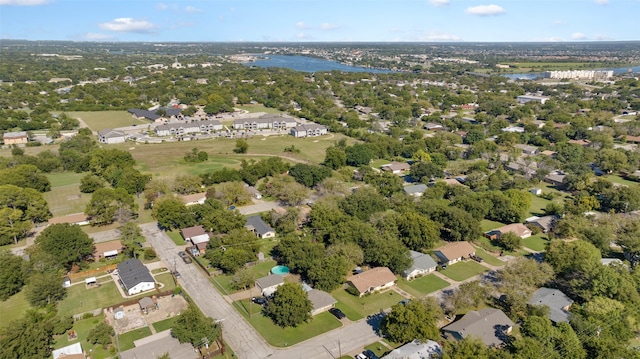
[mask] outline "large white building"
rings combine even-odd
[[[234,120],[233,128],[237,130],[246,130],[253,131],[262,129],[285,130],[296,126],[297,122],[293,118],[280,116],[268,115],[269,114],[255,118],[247,117]]]
[[[213,132],[223,130],[223,125],[217,120],[204,120],[200,121],[194,121],[186,123],[170,123],[156,126],[154,130],[157,136],[170,136],[203,133],[208,134]]]
[[[520,104],[525,104],[525,103],[533,101],[534,102],[538,102],[544,105],[549,98],[549,97],[544,96],[528,95],[522,95],[517,97],[517,102]]]
[[[610,79],[613,75],[613,71],[589,70],[568,70],[566,71],[548,71],[547,76],[552,79],[581,79],[602,80]]]
[[[305,137],[314,137],[323,135],[327,134],[327,127],[317,124],[303,124],[298,126],[291,128],[290,133],[293,136],[298,138]]]

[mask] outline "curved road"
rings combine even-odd
[[[287,359],[292,358],[313,358],[318,359],[337,358],[342,355],[359,350],[364,346],[380,339],[371,325],[365,319],[352,323],[346,323],[343,327],[313,338],[285,349],[270,347],[253,328],[213,286],[194,264],[185,264],[177,255],[178,250],[175,245],[167,235],[158,229],[156,223],[148,223],[140,225],[145,237],[170,268],[174,268],[182,275],[179,279],[180,284],[206,316],[222,321],[224,339],[233,349],[237,357],[250,359],[267,358]]]

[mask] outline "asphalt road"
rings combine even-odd
[[[363,347],[380,339],[375,330],[376,322],[365,319],[357,322],[347,323],[342,327],[332,331],[287,348],[275,348],[268,345],[262,338],[223,297],[208,280],[204,274],[193,264],[185,264],[177,255],[178,250],[175,245],[167,235],[158,229],[154,222],[140,225],[147,240],[155,249],[160,258],[166,262],[169,268],[177,270],[181,275],[178,280],[183,289],[189,294],[197,306],[202,310],[204,314],[217,320],[221,320],[224,339],[232,348],[238,358],[254,359],[267,358],[281,359],[300,358],[323,359],[337,358],[342,355],[359,350]]]

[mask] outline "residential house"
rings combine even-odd
[[[20,145],[28,143],[28,136],[26,131],[19,131],[17,132],[7,132],[3,134],[3,141],[4,145]]]
[[[560,171],[554,171],[545,176],[543,180],[543,181],[547,183],[551,184],[557,187],[563,187],[566,174]]]
[[[640,143],[640,136],[636,136],[626,135],[625,138],[626,142],[632,143],[636,143],[636,144]]]
[[[544,96],[528,95],[519,95],[521,96],[517,96],[517,102],[520,104],[524,104],[528,102],[537,102],[541,104],[545,104],[549,97]]]
[[[81,346],[80,341],[75,343],[52,351],[53,359],[85,359],[86,357]]]
[[[253,232],[260,238],[274,238],[276,233],[275,230],[265,223],[263,219],[259,216],[249,216],[244,227]]]
[[[272,295],[280,285],[284,284],[284,277],[281,275],[275,274],[271,274],[262,278],[258,278],[255,282],[256,287],[260,290],[263,296],[268,297]]]
[[[396,277],[387,267],[376,267],[358,274],[348,277],[347,282],[358,292],[360,297],[368,293],[373,293],[373,292],[388,288],[395,285]]]
[[[430,340],[424,343],[423,343],[418,340],[414,340],[399,347],[393,350],[384,356],[385,359],[421,359],[440,358],[442,354],[442,347],[437,342]]]
[[[569,140],[568,143],[573,144],[579,145],[584,147],[589,145],[590,143],[590,141],[588,140],[581,139],[579,140]]]
[[[532,231],[523,224],[519,223],[515,223],[507,225],[497,228],[487,232],[485,232],[484,236],[492,240],[500,238],[503,234],[508,233],[512,233],[521,238],[527,238],[532,235]]]
[[[527,304],[534,305],[547,306],[549,309],[548,318],[555,323],[565,322],[569,322],[569,310],[573,302],[565,293],[557,289],[542,287],[533,293]]]
[[[424,129],[431,131],[437,131],[445,129],[443,125],[431,122],[429,122],[424,125]]]
[[[411,267],[403,272],[403,276],[408,280],[430,273],[436,270],[437,266],[436,262],[430,255],[415,251],[411,250],[410,254],[412,261]]]
[[[314,316],[328,310],[334,306],[337,300],[332,297],[329,293],[316,289],[310,289],[305,291],[306,292],[310,301],[311,301],[312,305],[311,315]]]
[[[159,107],[152,110],[146,110],[134,108],[127,110],[134,118],[139,119],[145,119],[153,121],[159,120],[163,118],[175,118],[183,111],[179,108],[171,107],[165,107],[163,108]],[[164,116],[159,115],[158,112],[159,110],[163,110],[165,114]]]
[[[463,184],[456,178],[445,178],[447,179],[442,179],[434,181],[435,182],[430,182],[430,184],[434,184],[439,182],[443,182],[444,183],[448,186],[460,186],[467,187],[467,186]]]
[[[209,241],[209,236],[206,232],[203,226],[198,225],[191,227],[181,229],[181,234],[185,241],[191,241],[191,243],[195,245],[199,243],[205,243]]]
[[[539,150],[538,149],[536,146],[527,145],[521,144],[517,144],[514,146],[521,149],[523,154],[528,155],[537,155]]]
[[[516,126],[509,126],[501,129],[502,132],[519,133],[524,133],[525,131],[524,127]]]
[[[327,134],[327,127],[322,125],[314,124],[302,124],[291,128],[290,134],[296,138],[309,137],[315,137]]]
[[[440,264],[449,265],[458,262],[475,254],[475,249],[469,242],[463,241],[459,241],[457,242],[451,242],[441,247],[435,249],[434,253],[438,259]]]
[[[127,259],[127,260],[118,264],[117,269],[120,282],[128,295],[134,295],[144,291],[155,289],[155,280],[146,266],[138,259]]]
[[[390,172],[394,174],[401,175],[405,174],[407,172],[411,169],[411,167],[408,163],[404,162],[402,162],[392,161],[391,163],[387,164],[381,166],[381,169],[386,172]]]
[[[206,200],[206,192],[203,192],[199,193],[191,194],[187,195],[183,195],[179,197],[185,205],[185,206],[189,206],[199,204],[204,204]]]
[[[502,345],[507,339],[512,330],[514,324],[501,310],[492,308],[484,308],[478,311],[468,311],[461,319],[442,328],[443,333],[446,337],[457,340],[461,340],[470,337],[474,337],[480,339],[486,346],[495,347]]]
[[[110,129],[104,129],[98,132],[98,142],[106,144],[111,144],[122,143],[126,141],[126,136],[124,132],[118,130]]]
[[[524,224],[529,224],[534,225],[540,228],[543,233],[547,233],[552,232],[556,222],[558,220],[558,216],[552,215],[549,215],[541,217],[535,216],[526,219]]]
[[[96,261],[103,258],[107,259],[111,259],[116,258],[118,254],[122,252],[124,247],[123,243],[119,240],[112,241],[102,242],[94,244],[93,259]]]
[[[171,335],[171,330],[166,330],[148,337],[144,341],[138,342],[134,348],[120,352],[119,357],[123,359],[159,358],[166,354],[167,354],[169,358],[178,359],[198,359],[203,357],[194,348],[190,343],[181,343]]]
[[[422,183],[419,184],[406,186],[402,190],[407,194],[411,196],[417,197],[421,197],[427,189],[427,185]]]
[[[86,225],[90,223],[87,215],[83,213],[77,213],[58,217],[49,218],[48,223],[49,225],[54,224],[68,223],[69,224]]]

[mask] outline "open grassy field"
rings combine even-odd
[[[538,234],[538,235],[533,236],[523,239],[522,242],[523,246],[533,250],[536,251],[544,251],[546,248],[546,246],[549,242],[547,236],[542,234]]]
[[[89,332],[99,323],[104,321],[104,316],[100,314],[100,316],[84,319],[74,322],[72,330],[76,332],[77,336],[77,339],[69,340],[66,333],[62,335],[54,337],[55,342],[54,349],[58,349],[77,342],[81,343],[83,350],[88,353],[91,353],[92,358],[99,359],[107,358],[111,356],[108,350],[103,348],[98,344],[96,345],[88,343],[87,338]]]
[[[236,308],[269,344],[276,347],[288,347],[339,327],[343,324],[339,321],[328,312],[321,313],[315,316],[308,322],[295,327],[289,327],[283,328],[273,324],[271,319],[261,314],[262,313],[249,317],[245,308],[249,304],[249,300],[245,300],[232,303]]]
[[[493,242],[484,236],[480,236],[477,240],[474,241],[474,244],[481,246],[483,249],[497,253],[501,252],[505,255],[522,256],[529,254],[530,253],[522,249],[515,252],[504,250]]]
[[[360,297],[347,293],[345,289],[341,288],[333,291],[331,295],[339,302],[335,305],[344,312],[350,320],[358,320],[372,314],[378,313],[398,303],[405,298],[399,294],[392,290],[390,290],[380,293],[376,293]]]
[[[610,64],[605,64],[597,62],[505,62],[505,64],[511,65],[509,69],[477,69],[478,72],[510,73],[541,72],[555,70],[578,70],[597,69],[605,67],[613,67],[618,65]]]
[[[440,272],[447,277],[456,281],[462,281],[469,278],[482,273],[489,270],[488,268],[474,261],[469,260],[467,261],[459,262],[448,266],[448,268]]]
[[[235,109],[236,108],[247,111],[251,113],[264,112],[271,114],[280,114],[284,113],[284,112],[277,109],[265,107],[266,106],[259,104],[255,104],[257,105],[249,105],[235,106]]]
[[[0,318],[3,318],[0,321],[0,328],[8,325],[12,321],[21,318],[24,313],[31,308],[31,307],[27,300],[23,291],[21,291],[11,297],[5,301],[0,301]]]
[[[51,191],[44,193],[44,197],[49,205],[50,210],[54,217],[77,213],[85,212],[84,211],[91,198],[91,194],[81,193],[79,189],[79,182],[76,183],[62,186],[52,187]],[[68,177],[65,181],[70,180]]]
[[[86,175],[86,172],[81,173],[66,172],[62,173],[49,173],[45,176],[49,179],[52,188],[72,185],[79,184],[82,177]]]
[[[605,177],[604,178],[614,183],[625,185],[632,187],[636,187],[640,185],[638,182],[627,180],[617,175],[609,175]]]
[[[87,124],[88,127],[93,131],[99,131],[108,128],[115,128],[136,125],[146,125],[150,123],[149,121],[135,119],[126,111],[80,111],[76,112],[66,112],[71,117],[80,119]]]
[[[403,279],[398,280],[397,286],[415,297],[419,298],[428,294],[447,287],[450,283],[432,274],[427,275],[410,281]]]

